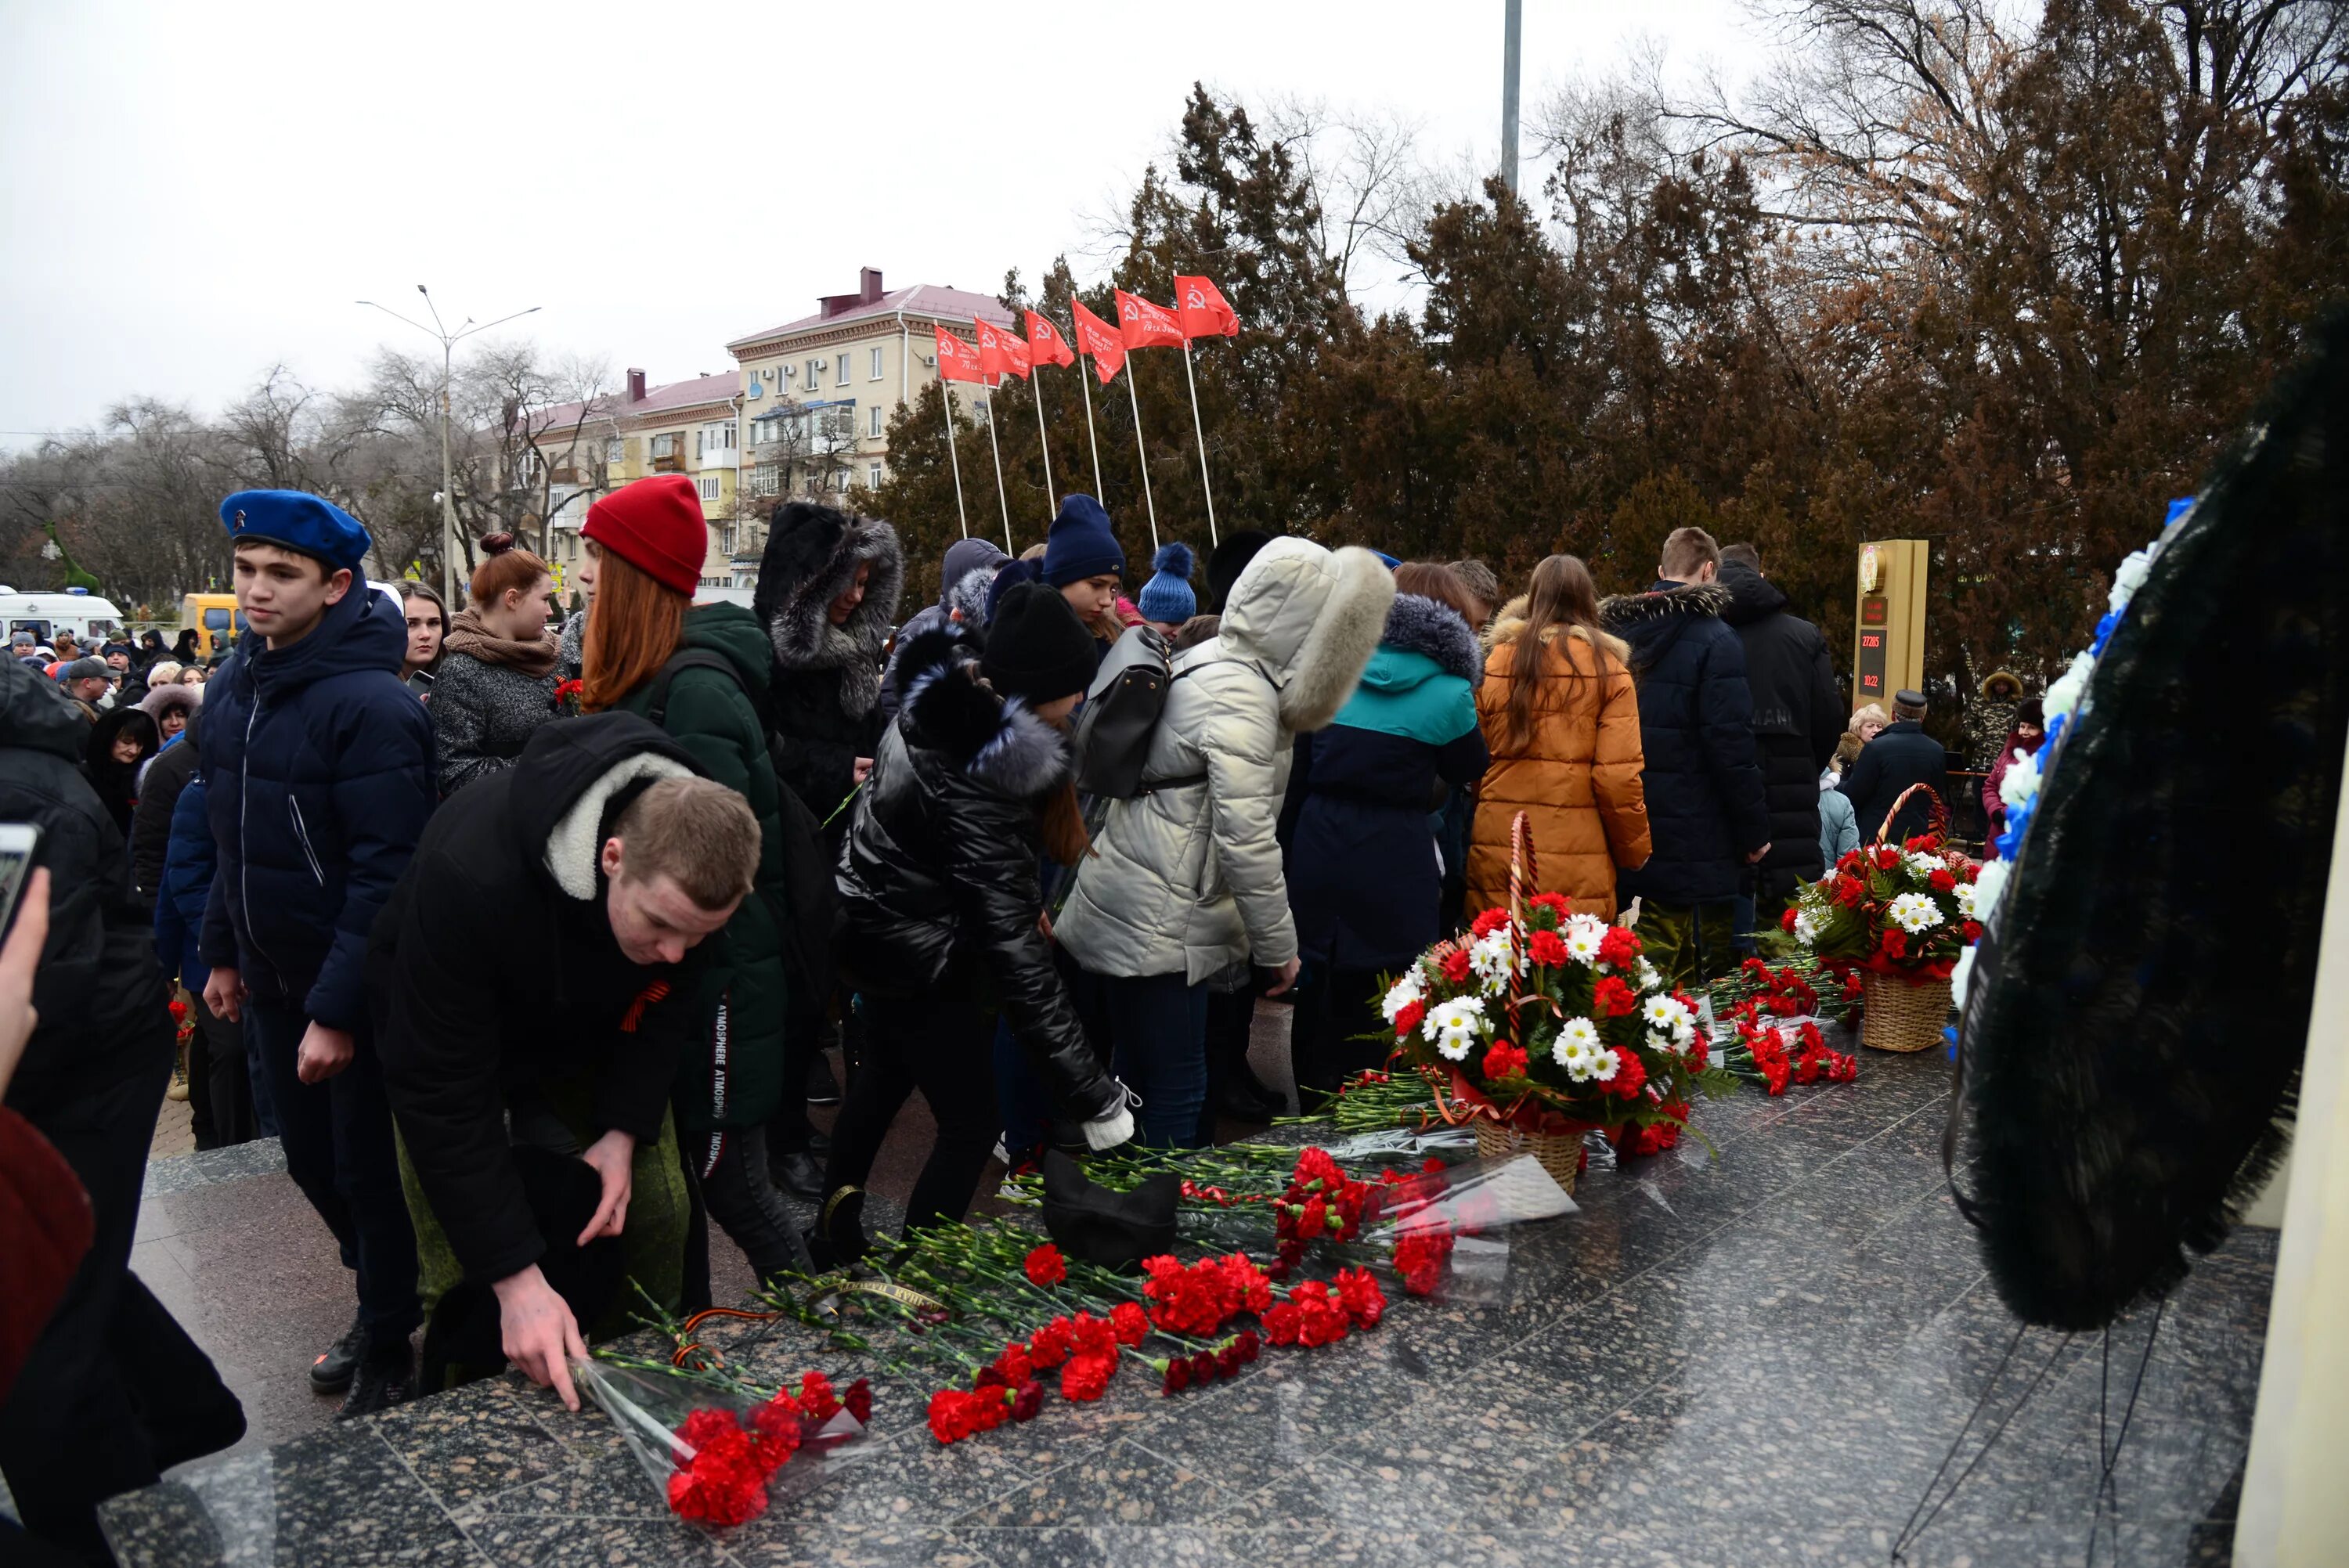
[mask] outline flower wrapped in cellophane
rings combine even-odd
[[[869,1387],[861,1379],[839,1394],[822,1373],[805,1373],[797,1389],[758,1390],[711,1374],[598,1359],[572,1362],[572,1377],[617,1426],[629,1449],[677,1516],[719,1529],[738,1525],[761,1515],[774,1500],[801,1494],[823,1484],[837,1450],[864,1438],[871,1410]]]

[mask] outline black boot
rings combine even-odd
[[[811,1258],[819,1272],[852,1265],[863,1257],[870,1245],[862,1229],[861,1216],[864,1195],[862,1188],[850,1186],[838,1189],[826,1200],[815,1227],[803,1234]]]
[[[826,1056],[819,1050],[811,1059],[805,1094],[808,1103],[814,1105],[834,1105],[841,1102],[843,1095]]]
[[[349,1329],[316,1358],[309,1373],[309,1380],[315,1391],[324,1394],[341,1393],[351,1384],[362,1347],[363,1331],[359,1318],[355,1315]]]
[[[787,1150],[770,1153],[768,1167],[771,1179],[775,1187],[792,1196],[812,1202],[824,1196],[823,1170],[808,1151]]]
[[[337,1420],[347,1420],[377,1414],[407,1402],[414,1394],[415,1363],[408,1338],[404,1337],[379,1346],[366,1339],[348,1393],[337,1413]]]

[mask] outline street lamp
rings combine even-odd
[[[452,565],[459,547],[450,449],[450,384],[454,343],[541,309],[535,305],[485,324],[475,325],[468,316],[453,333],[445,327],[425,284],[417,284],[418,293],[425,297],[434,324],[429,327],[371,300],[355,302],[378,310],[434,337],[444,348],[443,374],[440,389],[442,484],[439,498],[443,511],[443,602],[453,614],[457,606]]]

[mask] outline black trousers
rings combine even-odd
[[[388,1100],[369,1028],[360,1030],[353,1060],[342,1072],[318,1084],[303,1084],[297,1074],[298,1048],[310,1022],[299,1007],[247,1001],[246,1007],[267,1075],[289,1173],[336,1238],[344,1264],[356,1273],[361,1323],[378,1344],[409,1337],[421,1323],[416,1243],[397,1164]]]
[[[896,1113],[918,1087],[936,1121],[936,1135],[906,1208],[907,1231],[965,1217],[992,1150],[999,1126],[991,1047],[995,1014],[982,1006],[971,972],[956,964],[936,987],[901,994],[863,993],[866,1036],[864,1056],[835,1126],[825,1182],[827,1194],[844,1186],[864,1186]]]
[[[170,1461],[191,1456],[182,1429],[237,1408],[210,1360],[128,1269],[149,1149],[171,1068],[171,1021],[159,1011],[150,1067],[124,1084],[56,1105],[16,1107],[70,1165],[89,1196],[94,1218],[93,1243],[0,1411],[0,1464],[27,1532],[94,1563],[112,1562],[96,1522],[98,1502],[160,1480],[159,1455]]]
[[[249,1141],[258,1136],[251,1092],[247,1053],[240,1026],[221,1018],[208,1007],[200,990],[191,993],[196,1030],[190,1042],[188,1065],[191,1129],[198,1151]]]
[[[709,1221],[714,1221],[743,1252],[761,1280],[785,1271],[813,1272],[797,1225],[768,1172],[768,1128],[762,1126],[709,1134],[679,1133],[680,1153],[698,1186],[698,1198]]]
[[[1375,971],[1317,967],[1296,1008],[1292,1025],[1292,1060],[1300,1095],[1300,1109],[1309,1112],[1318,1100],[1307,1098],[1307,1090],[1332,1093],[1348,1076],[1381,1065],[1392,1047],[1392,1032],[1385,1031],[1378,997],[1378,975]],[[1371,1040],[1355,1037],[1366,1034],[1378,1036]]]

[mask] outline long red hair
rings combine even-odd
[[[607,709],[650,679],[675,653],[681,641],[689,598],[659,583],[611,551],[598,551],[595,590],[583,642],[581,705],[584,712]],[[590,551],[600,550],[594,542],[588,542]]]

